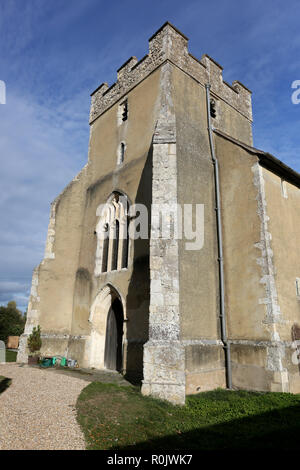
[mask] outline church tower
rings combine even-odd
[[[300,392],[299,367],[292,358],[300,312],[299,252],[296,241],[300,238],[299,199],[300,175],[269,154],[253,148],[251,92],[238,81],[229,84],[222,79],[222,67],[206,54],[199,60],[188,52],[188,38],[167,21],[149,40],[149,53],[139,61],[133,56],[117,70],[117,82],[112,85],[103,82],[91,95],[89,156],[87,164],[52,204],[44,259],[34,271],[26,327],[20,343],[18,362],[26,361],[28,352],[25,344],[33,326],[41,325],[44,355],[60,355],[76,359],[80,366],[113,369],[142,382],[142,393],[183,404],[186,395],[221,387]],[[275,207],[282,208],[279,217]],[[163,234],[162,223],[168,235]]]

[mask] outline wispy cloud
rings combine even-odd
[[[2,108],[0,153],[1,165],[0,181],[1,191],[0,205],[1,221],[0,246],[1,272],[0,278],[4,276],[5,282],[15,276],[27,277],[27,289],[29,284],[32,268],[41,261],[43,254],[47,228],[50,203],[69,181],[80,169],[85,162],[87,151],[87,131],[83,135],[82,131],[86,126],[87,114],[83,123],[81,114],[72,119],[72,107],[70,111],[70,117],[66,126],[62,111],[58,111],[57,120],[55,110],[38,104],[28,97],[10,94],[9,103]],[[11,288],[7,291],[20,301],[24,302],[24,295],[20,297],[20,285],[14,293]],[[76,135],[76,145],[74,145],[74,135]]]

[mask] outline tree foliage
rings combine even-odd
[[[0,306],[0,339],[6,343],[8,336],[19,336],[23,333],[25,325],[25,317],[23,317],[22,312],[18,310],[15,301],[11,301],[5,306]]]

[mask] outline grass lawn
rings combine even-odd
[[[8,350],[6,350],[6,362],[16,362],[17,352]]]
[[[300,430],[300,395],[238,391],[217,390],[187,397],[187,402],[184,407],[174,406],[166,402],[142,396],[138,388],[93,382],[82,391],[77,402],[77,418],[85,434],[88,449],[133,450],[202,450],[225,449],[298,449]]]

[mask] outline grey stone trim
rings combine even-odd
[[[55,226],[56,212],[56,208],[57,202],[53,202],[51,205],[49,222],[47,235],[46,244],[45,248],[44,259],[54,259],[55,257],[54,249],[55,235]]]
[[[149,39],[149,53],[138,63],[136,58],[132,57],[119,69],[117,81],[110,87],[105,83],[92,93],[91,98],[90,123],[92,122],[156,69],[167,61],[169,61],[180,68],[203,85],[210,82],[212,92],[221,99],[225,101],[251,121],[252,121],[252,115],[251,92],[243,85],[239,81],[234,81],[232,86],[223,81],[222,74],[222,67],[207,55],[203,55],[200,61],[188,52],[188,39],[174,27],[169,22],[162,27]]]
[[[292,341],[280,341],[256,340],[258,341],[252,340],[228,340],[229,343],[235,345],[242,345],[249,346],[247,345],[254,346],[271,347],[280,346],[291,347],[292,345]]]
[[[196,340],[182,340],[182,344],[185,346],[195,345],[204,346],[224,346],[223,342],[220,340],[203,339],[200,339]]]
[[[152,191],[152,202],[150,252],[150,300],[149,323],[149,340],[144,346],[144,377],[142,389],[143,394],[155,396],[182,405],[185,401],[185,350],[180,341],[179,286],[179,256],[178,241],[175,237],[167,239],[162,238],[160,221],[160,217],[155,208],[164,205],[171,207],[177,203],[177,172],[176,149],[176,132],[175,117],[172,100],[172,69],[170,63],[162,65],[161,74],[161,93],[159,99],[159,115],[153,139],[153,168]],[[170,228],[176,224],[176,217],[171,213],[168,223]]]
[[[234,345],[251,346],[272,347],[280,345],[286,347],[292,347],[292,341],[283,341],[261,340],[255,340],[245,339],[241,340],[235,339],[228,339],[228,343]],[[201,339],[196,340],[182,340],[181,343],[185,346],[197,345],[202,346],[224,346],[222,340]]]
[[[50,339],[60,339],[64,340],[68,339],[69,340],[82,340],[82,339],[86,340],[90,338],[90,336],[88,335],[76,335],[64,334],[46,333],[41,333],[41,338]]]
[[[263,169],[257,162],[252,168],[254,179],[254,184],[257,189],[258,215],[261,221],[261,238],[259,242],[254,245],[260,252],[260,257],[257,258],[257,262],[261,267],[262,276],[259,282],[265,286],[265,297],[259,299],[259,303],[265,305],[266,312],[266,316],[263,322],[270,336],[271,341],[267,348],[267,361],[266,370],[276,372],[276,385],[280,384],[281,391],[288,392],[289,388],[288,375],[287,371],[283,366],[283,360],[285,356],[285,342],[281,341],[278,328],[278,324],[285,323],[278,300],[275,276],[275,269],[273,261],[273,253],[271,244],[272,236],[268,228],[269,217],[267,214],[267,206],[263,173]]]

